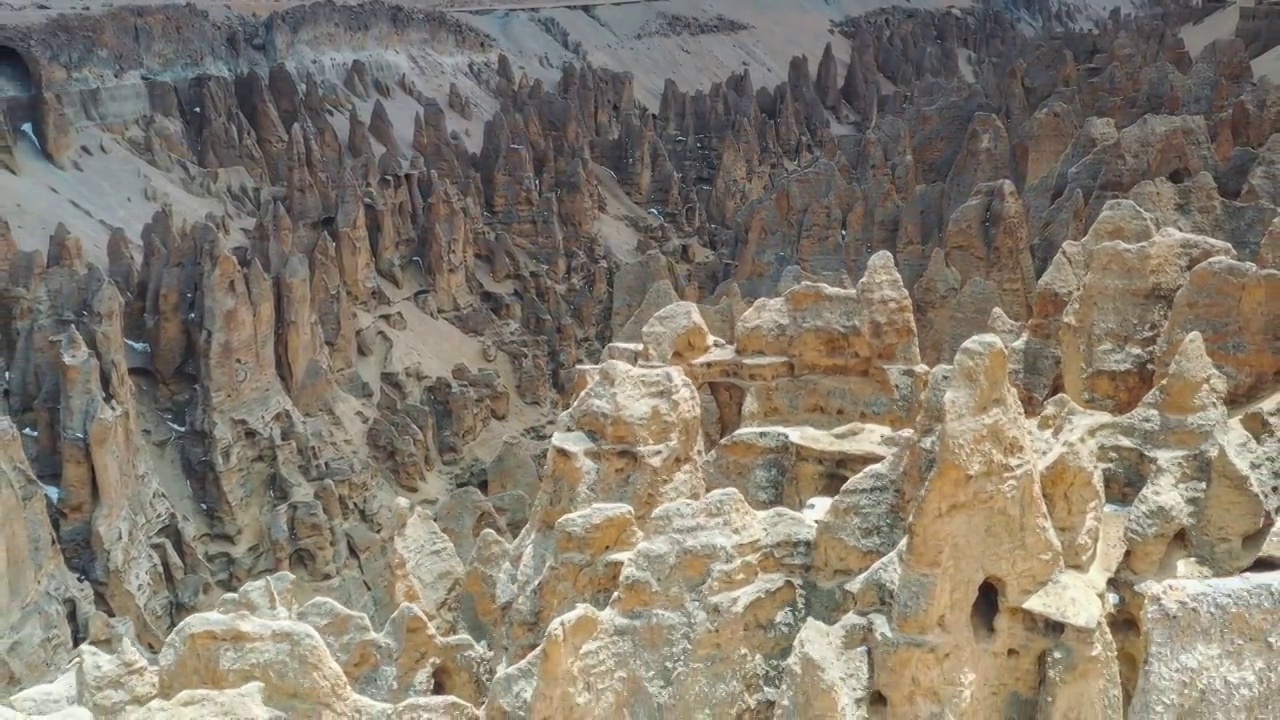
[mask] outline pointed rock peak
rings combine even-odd
[[[995,183],[992,189],[992,203],[1007,207],[1016,205],[1019,212],[1022,208],[1021,199],[1014,183],[1006,178]]]
[[[296,79],[287,65],[283,62],[277,62],[270,69],[268,75],[268,82],[271,86],[289,90],[295,97],[298,93]]]
[[[235,258],[230,249],[229,242],[225,236],[221,234],[215,226],[205,222],[199,222],[187,228],[183,235],[183,242],[188,245],[200,249],[201,262],[209,258],[216,259],[222,255],[228,255],[234,262]]]
[[[357,160],[364,158],[371,153],[370,146],[369,129],[361,118],[357,109],[352,107],[349,114],[349,122],[347,143],[350,156]]]
[[[273,204],[272,219],[274,230],[278,235],[286,233],[292,234],[293,228],[293,223],[283,203],[278,201]]]
[[[789,65],[789,85],[793,88],[801,88],[811,84],[811,78],[808,57],[805,55],[796,55],[791,58]]]
[[[1072,260],[1080,257],[1081,247],[1079,242],[1067,241],[1054,256],[1045,272],[1041,277],[1037,287],[1057,286],[1062,287],[1077,287],[1080,281],[1080,275]]]
[[[301,125],[295,123],[290,127],[288,139],[289,141],[289,152],[293,154],[296,159],[300,157],[305,158],[305,140]]]
[[[997,133],[1002,134],[1006,133],[1006,129],[1003,123],[998,116],[990,113],[979,112],[974,115],[969,128],[969,133],[971,137],[980,137],[977,133],[986,134]]]
[[[1082,241],[1086,247],[1091,247],[1102,243],[1116,241],[1132,244],[1138,244],[1149,241],[1156,235],[1157,229],[1155,218],[1129,199],[1115,199],[1107,202],[1097,219]]]
[[[167,204],[156,210],[152,217],[151,221],[144,226],[144,234],[151,233],[166,247],[170,246],[173,234],[175,230],[173,224],[169,206]]]
[[[1010,394],[1007,348],[996,334],[986,333],[969,338],[960,347],[955,356],[953,377],[949,396],[961,392],[971,400],[968,406],[976,414],[980,414],[995,402]]]
[[[881,250],[872,255],[868,262],[864,276],[859,282],[859,287],[865,282],[893,284],[905,290],[893,254],[886,250]]]
[[[1017,342],[1026,325],[1013,321],[1001,308],[997,307],[992,309],[988,319],[988,328],[990,332],[996,335],[1007,345]]]
[[[108,282],[100,285],[92,300],[92,305],[95,312],[99,317],[116,317],[121,313],[123,306],[123,300],[121,294],[113,283]]]
[[[324,109],[323,99],[320,90],[319,84],[314,74],[308,73],[305,84],[304,95],[303,100],[304,106],[309,113],[322,113]]]
[[[370,117],[371,124],[384,124],[388,127],[392,127],[392,121],[388,111],[382,99],[379,99],[375,101]]]
[[[73,324],[68,331],[59,335],[54,338],[58,345],[63,364],[68,365],[74,365],[82,363],[89,358],[89,350],[83,338]]]
[[[817,90],[825,103],[829,100],[839,100],[838,70],[832,43],[828,42],[825,47],[817,68],[817,76],[815,80]]]
[[[354,212],[357,207],[363,205],[361,185],[349,166],[343,170],[339,183],[339,214],[340,222],[344,212]]]
[[[0,282],[11,282],[10,272],[20,252],[17,242],[13,235],[8,221],[0,216]]]
[[[504,53],[500,53],[498,59],[498,66],[497,70],[499,78],[508,82],[514,84],[515,78],[513,67],[510,58]]]
[[[131,241],[128,235],[124,229],[120,227],[115,227],[109,236],[108,241],[108,254],[131,252]]]
[[[64,223],[59,222],[49,240],[47,262],[47,267],[65,267],[80,270],[85,268],[86,263],[83,244],[80,238],[72,234]]]
[[[945,251],[940,247],[935,247],[932,251],[926,267],[931,268],[944,269],[948,267],[946,260]]]
[[[412,174],[420,174],[426,172],[426,161],[424,156],[420,153],[415,151],[410,156],[408,166],[406,172]]]
[[[916,287],[917,292],[923,287],[942,288],[952,286],[959,290],[961,279],[959,273],[947,263],[945,251],[940,247],[934,247],[924,271],[917,282]]]
[[[1227,390],[1227,380],[1214,366],[1207,353],[1202,334],[1197,331],[1188,334],[1183,340],[1168,370],[1164,380],[1147,395],[1142,404],[1150,408],[1158,409],[1162,414],[1183,417],[1207,411],[1224,410]]]
[[[865,272],[855,286],[855,291],[865,308],[876,307],[876,313],[889,312],[898,309],[910,316],[912,312],[912,301],[896,265],[892,254],[883,250],[877,252],[870,258]]]
[[[223,268],[223,261],[218,260],[218,270],[225,273],[236,273],[234,277],[238,287],[247,286],[250,299],[254,307],[271,306],[274,312],[275,302],[274,284],[256,257],[248,267],[248,283],[243,283],[244,277],[234,255],[227,253],[222,258],[230,258],[230,263],[227,268]]]
[[[388,149],[379,158],[377,163],[378,173],[383,177],[390,177],[405,175],[405,169],[402,161],[400,157],[395,151]]]
[[[357,59],[352,61],[344,81],[345,87],[354,95],[362,99],[368,99],[370,86],[367,65],[361,60]]]
[[[318,265],[332,263],[336,257],[337,252],[336,248],[336,244],[331,234],[327,231],[322,231],[317,242],[314,255]]]
[[[213,263],[206,271],[206,277],[204,287],[206,301],[212,300],[224,291],[237,286],[243,277],[239,262],[226,246],[211,252]],[[257,266],[261,271],[261,264],[254,257],[250,262],[250,268]]]

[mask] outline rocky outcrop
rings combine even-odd
[[[81,651],[81,666],[64,680],[69,690],[61,697],[16,696],[12,702],[30,712],[52,714],[77,706],[96,712],[132,711],[143,716],[161,716],[175,712],[205,713],[232,712],[252,717],[280,717],[293,713],[331,713],[350,715],[445,712],[460,717],[475,717],[474,701],[486,682],[477,647],[461,638],[440,636],[418,608],[404,603],[381,631],[374,631],[368,618],[321,597],[299,605],[296,578],[284,572],[249,584],[239,592],[222,596],[215,611],[194,615],[177,627],[153,662],[141,657],[126,636],[115,641],[114,656],[87,644]],[[415,696],[443,687],[456,694],[428,699]]]
[[[638,523],[644,523],[654,508],[668,501],[702,495],[704,485],[697,462],[704,453],[696,389],[686,376],[671,368],[644,370],[611,360],[600,367],[594,380],[562,416],[551,440],[543,481],[530,512],[529,522],[510,550],[512,574],[507,574],[514,593],[505,598],[506,635],[505,662],[513,665],[534,649],[551,621],[572,607],[565,585],[554,578],[576,576],[589,596],[606,602],[619,573],[617,554],[627,549]]]
[[[1132,409],[1154,382],[1152,359],[1158,345],[1160,329],[1166,325],[1175,297],[1187,281],[1192,268],[1213,256],[1234,257],[1234,250],[1224,242],[1167,229],[1151,235],[1154,225],[1150,217],[1130,204],[1110,206],[1081,242],[1081,261],[1077,271],[1081,287],[1066,307],[1061,330],[1064,387],[1067,394],[1086,406],[1122,412]]]
[[[3,474],[0,496],[6,524],[3,558],[6,583],[1,611],[7,631],[0,638],[6,660],[0,667],[5,687],[28,686],[38,682],[63,665],[86,635],[93,606],[91,590],[68,570],[60,554],[56,536],[49,522],[48,508],[57,503],[59,489],[41,484],[34,476],[23,453],[21,433],[7,417],[0,424],[0,458]]]
[[[829,429],[852,422],[875,422],[899,428],[911,422],[925,377],[910,300],[887,252],[873,256],[866,274],[853,291],[806,283],[796,286],[780,298],[758,301],[736,322],[735,345],[718,348],[691,363],[686,371],[699,385],[711,388],[720,421],[719,439],[741,426],[759,426],[779,423]]]
[[[1227,402],[1232,405],[1244,404],[1268,390],[1280,373],[1280,332],[1270,300],[1280,296],[1280,271],[1260,269],[1251,263],[1245,263],[1225,257],[1213,258],[1194,267],[1174,299],[1166,326],[1157,346],[1158,358],[1155,363],[1157,378],[1166,371],[1178,351],[1179,339],[1198,332],[1204,339],[1208,355],[1227,382]]]
[[[813,272],[838,270],[845,268],[845,248],[838,243],[841,226],[853,203],[852,191],[839,175],[834,163],[820,162],[810,168],[788,177],[785,182],[777,186],[771,196],[762,197],[741,210],[736,221],[744,236],[744,243],[739,253],[733,278],[748,296],[764,296],[780,280],[783,269],[795,258],[803,269]]]
[[[795,513],[779,509],[757,514],[734,490],[720,490],[698,500],[685,500],[663,506],[647,519],[646,539],[629,552],[618,571],[615,591],[604,609],[582,604],[554,620],[538,650],[494,678],[484,713],[500,716],[565,711],[598,718],[643,708],[676,707],[683,713],[695,713],[709,701],[737,712],[763,711],[761,693],[780,679],[782,662],[799,627],[798,617],[803,598],[798,576],[805,564],[814,525]],[[729,592],[720,592],[715,568],[738,565],[754,568]],[[596,700],[587,712],[578,699],[591,692]],[[708,615],[693,608],[717,607],[715,625]],[[673,665],[683,670],[671,676],[658,669]],[[665,648],[661,654],[646,650],[653,641]],[[588,512],[599,514],[609,506],[596,505]],[[538,682],[545,677],[557,677],[555,683]],[[742,662],[748,653],[759,661]],[[674,702],[657,699],[669,693]],[[665,674],[670,680],[649,681]]]
[[[1153,639],[1141,669],[1142,681],[1131,705],[1134,712],[1156,714],[1173,707],[1209,712],[1253,713],[1267,711],[1269,696],[1276,681],[1270,661],[1272,650],[1259,644],[1277,604],[1277,577],[1272,573],[1251,577],[1210,580],[1170,580],[1150,592],[1143,610],[1142,624],[1150,629]],[[1229,683],[1210,685],[1217,677],[1182,670],[1192,664],[1208,663],[1230,651],[1236,671]]]
[[[745,68],[699,90],[585,63],[548,82],[546,58],[500,54],[466,25],[492,16],[427,14],[376,4],[290,7],[261,20],[150,7],[71,17],[0,39],[40,76],[34,135],[71,183],[127,153],[148,186],[98,238],[59,227],[36,253],[27,220],[0,225],[0,505],[13,519],[5,548],[3,707],[21,715],[595,717],[726,714],[765,716],[1142,716],[1181,706],[1264,714],[1270,675],[1264,625],[1277,558],[1277,248],[1274,87],[1253,78],[1242,43],[1218,40],[1192,57],[1175,29],[1198,12],[1174,7],[1115,14],[1083,33],[1075,9],[1024,2],[1032,32],[995,8],[877,10],[834,25],[854,48],[846,69],[825,36],[765,88]],[[700,12],[638,25],[640,37],[754,33],[750,25]],[[545,13],[534,24],[579,58],[593,45]],[[145,201],[150,223],[122,228]],[[85,57],[119,77],[106,88]],[[656,112],[639,101],[662,87]]]

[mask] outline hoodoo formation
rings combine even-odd
[[[1276,717],[1280,709],[1280,8],[1263,4],[1033,0],[733,0],[257,2],[123,5],[10,0],[0,15],[0,718],[825,718],[1094,720]]]

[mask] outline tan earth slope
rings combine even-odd
[[[644,2],[123,6],[0,4],[0,584],[0,718],[1080,718],[1268,717],[1280,713],[1280,92],[1261,68],[1280,39],[1267,6],[1031,2],[903,5],[852,0],[665,0]]]

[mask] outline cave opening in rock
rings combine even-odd
[[[1129,705],[1137,680],[1140,664],[1138,656],[1145,645],[1141,627],[1136,617],[1130,609],[1122,609],[1107,622],[1116,645],[1124,704],[1125,708]]]
[[[304,577],[309,577],[311,569],[316,566],[316,559],[314,554],[310,550],[303,548],[297,548],[290,554],[289,559],[290,571],[299,576]]]
[[[1132,700],[1133,694],[1136,688],[1136,682],[1140,669],[1139,661],[1130,649],[1123,649],[1118,652],[1117,657],[1121,679],[1121,688],[1124,707],[1128,707]]]
[[[1191,543],[1187,532],[1185,528],[1177,531],[1167,545],[1159,566],[1161,575],[1165,577],[1171,577],[1176,575],[1178,571],[1178,563],[1191,554]]]
[[[79,615],[75,601],[66,597],[63,601],[65,620],[67,624],[71,639],[72,647],[78,647],[84,640],[79,620]]]
[[[20,53],[12,47],[0,45],[0,132],[0,137],[9,137],[3,144],[8,145],[17,142],[19,137],[26,134],[37,146],[41,146],[35,125],[34,103],[36,88],[36,83],[30,67]],[[15,170],[6,163],[6,169]]]
[[[889,703],[887,698],[879,689],[871,692],[868,701],[868,717],[879,720],[889,718]]]
[[[1266,557],[1260,557],[1243,570],[1242,569],[1241,574],[1259,574],[1280,571],[1280,558]]]
[[[11,47],[0,45],[0,98],[11,97],[25,97],[35,93],[35,86],[34,77],[28,64],[19,52]]]
[[[848,481],[851,475],[835,471],[825,471],[822,477],[822,485],[819,494],[824,497],[833,498],[837,496],[842,488]]]
[[[975,641],[987,641],[993,637],[995,630],[995,621],[999,613],[999,589],[989,577],[979,585],[971,610],[971,624]]]
[[[449,667],[442,663],[432,670],[432,695],[458,695],[463,692],[452,668]]]

